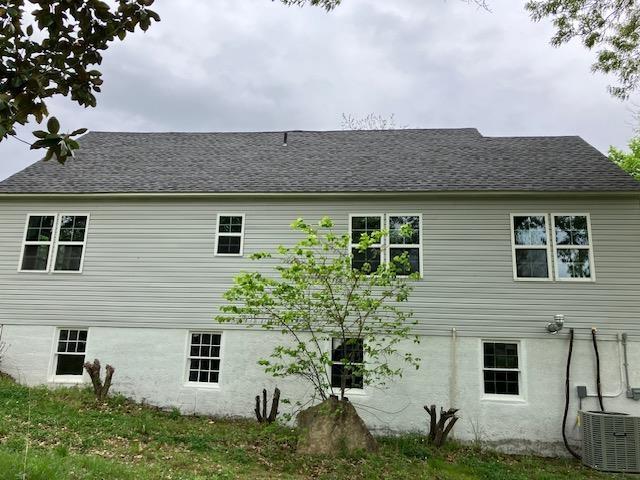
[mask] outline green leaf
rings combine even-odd
[[[38,138],[43,139],[48,135],[48,132],[41,130],[37,130],[32,132],[34,136]]]
[[[48,131],[52,134],[56,134],[60,131],[60,126],[59,122],[56,117],[50,117],[50,118],[47,123],[47,127]]]
[[[79,128],[81,129],[74,130],[70,135],[70,136],[74,136],[83,134],[87,132],[89,130],[86,128]]]

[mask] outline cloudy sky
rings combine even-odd
[[[105,84],[96,109],[81,109],[63,97],[50,101],[50,109],[68,130],[86,126],[92,130],[129,131],[234,131],[341,128],[341,113],[363,116],[372,112],[386,116],[394,113],[398,124],[414,127],[476,127],[485,135],[579,135],[604,152],[612,144],[622,147],[633,133],[633,105],[611,98],[605,87],[611,80],[590,72],[593,55],[576,43],[557,49],[548,45],[552,30],[550,23],[531,23],[520,0],[490,0],[492,12],[486,12],[459,0],[343,0],[343,5],[329,14],[318,8],[285,7],[276,0],[156,0],[155,8],[163,21],[109,48],[102,66]],[[38,159],[43,153],[28,151],[28,147],[12,139],[0,143],[0,178],[5,178]],[[19,130],[20,137],[29,139],[33,124]]]

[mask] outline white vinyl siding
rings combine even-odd
[[[292,245],[302,237],[292,232],[290,224],[300,217],[313,224],[326,215],[334,219],[336,232],[349,232],[349,214],[356,212],[414,212],[422,214],[425,281],[414,282],[407,306],[414,312],[415,332],[427,335],[450,335],[453,326],[461,336],[476,335],[486,338],[536,336],[547,336],[544,326],[562,312],[574,328],[588,331],[596,324],[603,336],[621,331],[640,336],[638,293],[640,289],[640,210],[637,197],[564,195],[466,195],[390,196],[263,198],[84,198],[0,199],[0,290],[2,294],[0,324],[69,325],[209,329],[227,291],[240,271],[272,272],[275,261],[253,261],[247,255],[264,250],[274,252],[279,245]],[[591,238],[597,271],[597,282],[514,282],[509,214],[516,212],[590,212]],[[83,275],[51,275],[17,273],[27,212],[92,212]],[[213,257],[212,250],[217,212],[246,211],[245,257]]]

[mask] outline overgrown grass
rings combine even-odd
[[[432,450],[419,435],[380,439],[380,453],[346,458],[299,456],[295,453],[296,431],[282,426],[263,426],[249,420],[228,420],[181,416],[174,412],[165,412],[132,403],[121,397],[110,398],[107,404],[97,406],[90,391],[77,389],[26,388],[0,377],[0,479],[169,479],[176,480],[258,478],[301,479],[305,478],[344,479],[479,479],[502,480],[605,478],[626,478],[622,476],[602,475],[582,467],[575,461],[510,456],[484,452],[454,444],[441,450]]]

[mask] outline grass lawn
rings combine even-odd
[[[0,378],[0,479],[7,479],[193,479],[277,478],[288,479],[318,478],[333,479],[502,479],[506,480],[533,479],[626,478],[622,476],[603,475],[582,467],[575,461],[512,456],[483,452],[467,447],[452,445],[441,451],[431,450],[418,435],[380,439],[381,448],[378,454],[344,458],[299,456],[295,454],[296,431],[282,426],[262,426],[253,421],[180,416],[177,412],[164,412],[135,404],[118,397],[110,399],[108,404],[97,406],[89,390],[28,388]]]

